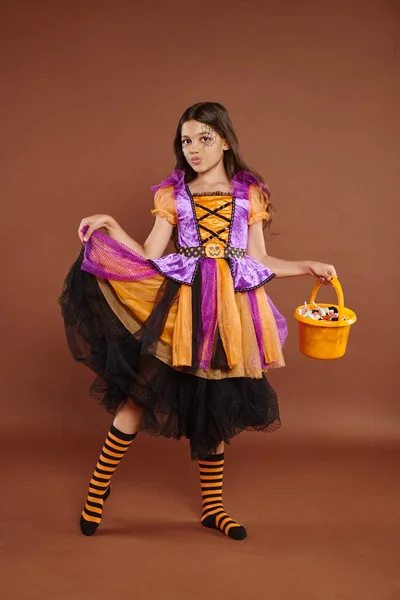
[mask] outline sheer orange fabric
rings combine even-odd
[[[176,225],[178,221],[176,207],[176,203],[173,186],[169,186],[164,188],[160,188],[155,194],[154,199],[154,204],[155,208],[150,211],[154,216],[158,215],[164,218],[173,225]]]
[[[250,206],[248,224],[251,225],[259,221],[264,220],[268,221],[271,217],[267,210],[268,204],[266,197],[262,194],[260,189],[256,185],[251,185],[249,191],[249,196]]]
[[[109,281],[120,301],[130,309],[137,320],[142,323],[148,318],[153,308],[156,297],[159,289],[164,280],[162,274],[157,276],[143,280],[134,282],[118,281]],[[161,339],[172,346],[174,324],[175,324],[178,306],[178,299],[172,305],[169,312]]]

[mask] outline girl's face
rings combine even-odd
[[[223,155],[224,151],[229,149],[229,144],[217,133],[209,125],[193,120],[184,123],[181,131],[182,147],[183,153],[187,161],[194,170],[198,173],[203,173],[211,169],[220,163],[223,159]]]

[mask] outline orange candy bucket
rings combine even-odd
[[[344,297],[342,288],[337,278],[333,278],[330,282],[335,289],[337,296],[338,304],[327,304],[319,303],[318,307],[327,308],[334,305],[338,312],[338,321],[313,320],[300,314],[299,311],[304,305],[297,307],[294,313],[294,317],[298,321],[299,341],[300,351],[306,356],[313,358],[326,360],[340,358],[345,354],[351,325],[356,322],[357,318],[355,313],[344,306]],[[310,301],[306,306],[311,310],[315,309],[314,301],[321,284],[318,280],[313,288]]]

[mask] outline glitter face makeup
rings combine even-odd
[[[208,125],[202,123],[201,128],[203,135],[202,139],[204,146],[210,147],[214,145],[217,141],[217,135],[215,131]]]

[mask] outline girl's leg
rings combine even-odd
[[[201,519],[201,524],[206,527],[217,529],[226,535],[234,539],[239,540],[244,539],[247,535],[245,527],[235,522],[224,510],[222,500],[223,473],[224,465],[224,443],[222,442],[217,448],[215,454],[211,454],[204,460],[198,460],[202,495],[203,509]]]
[[[117,428],[122,432],[126,434],[130,434],[137,433],[140,425],[141,419],[143,412],[143,408],[138,406],[130,400],[119,408],[113,422],[113,426]]]
[[[110,493],[110,481],[112,476],[118,465],[130,446],[138,431],[143,410],[139,407],[129,400],[120,408],[108,433],[89,485],[89,489],[87,499],[81,515],[80,523],[82,534],[89,536],[94,534],[101,521],[104,504]]]

